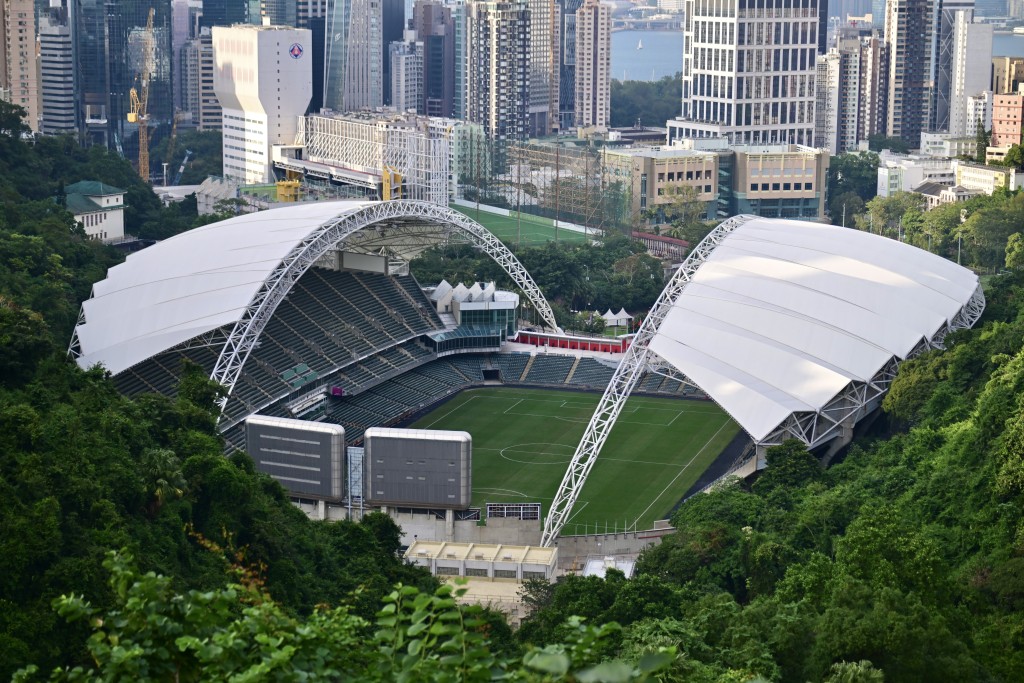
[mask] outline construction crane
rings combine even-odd
[[[186,152],[182,162],[174,178],[172,185],[174,186],[178,186],[181,180],[184,171],[189,159],[193,152],[189,149],[186,149]]]
[[[167,171],[168,165],[172,162],[175,147],[178,121],[185,119],[184,112],[175,112],[172,121],[172,125],[164,158],[164,166],[163,177],[165,185],[167,184]]]
[[[128,123],[137,123],[138,127],[139,156],[138,165],[139,175],[145,182],[149,182],[148,113],[148,100],[150,80],[154,70],[154,37],[153,28],[155,9],[151,7],[148,13],[147,23],[142,42],[142,71],[137,78],[141,86],[141,91],[132,86],[130,93],[130,102],[131,108],[127,116]]]

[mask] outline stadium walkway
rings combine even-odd
[[[618,353],[564,349],[538,346],[513,342],[506,342],[498,353],[528,353],[532,355],[561,355],[575,357],[588,357],[602,360],[611,366],[617,366],[621,360],[623,353]]]

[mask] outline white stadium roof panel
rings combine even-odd
[[[378,253],[383,244],[416,253],[431,243],[455,238],[466,241],[493,259],[525,294],[546,324],[558,330],[553,312],[529,273],[501,241],[472,219],[445,206],[414,200],[397,200],[388,202],[354,200],[297,204],[240,216],[188,231],[129,256],[125,262],[110,269],[105,280],[94,284],[92,297],[84,303],[68,352],[83,368],[101,364],[116,375],[156,355],[191,342],[214,347],[218,357],[210,377],[232,391],[251,352],[278,305],[308,268],[341,244],[357,253]]]
[[[180,343],[237,321],[267,278],[296,245],[326,222],[370,203],[358,201],[301,204],[280,209],[247,214],[189,231],[129,256],[124,263],[111,268],[106,279],[94,284],[93,297],[82,304],[85,321],[76,330],[81,352],[78,361],[84,368],[99,363],[115,374]]]
[[[950,325],[980,287],[975,274],[933,254],[892,240],[849,229],[795,221],[742,217],[703,257],[673,301],[669,302],[648,347],[714,398],[757,442],[769,436],[791,413],[820,411],[852,382],[867,383],[895,358],[902,359]]]
[[[580,491],[620,412],[646,370],[668,375],[668,365],[722,406],[761,448],[794,437],[813,448],[842,435],[849,436],[853,425],[877,405],[895,375],[897,363],[924,349],[940,347],[948,331],[972,326],[984,310],[984,297],[976,274],[947,260],[894,240],[846,228],[789,220],[739,216],[724,221],[694,248],[669,281],[616,370],[579,443],[546,517],[541,544],[550,545],[569,518]]]

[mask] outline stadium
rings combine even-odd
[[[404,500],[409,508],[449,508],[448,516],[472,519],[486,503],[499,513],[537,521],[547,512],[542,544],[551,545],[564,532],[647,528],[694,488],[710,463],[762,466],[764,447],[793,436],[816,448],[848,441],[855,423],[877,406],[900,361],[941,344],[950,331],[974,324],[985,305],[977,277],[965,269],[912,247],[873,235],[801,222],[743,216],[725,221],[694,250],[672,278],[632,342],[587,340],[562,334],[540,289],[512,253],[480,224],[449,208],[417,201],[349,202],[305,204],[236,217],[176,236],[131,256],[95,286],[84,306],[68,352],[84,367],[103,364],[124,394],[174,394],[183,362],[194,362],[229,391],[218,426],[230,448],[246,448],[246,422],[254,417],[342,425],[349,459],[344,484],[329,495],[303,488],[303,478],[282,476],[282,462],[261,467],[299,498],[320,497],[337,506],[372,504],[372,491],[352,464],[378,428],[398,426],[473,433],[472,495],[444,501]],[[522,296],[483,284],[417,283],[408,263],[430,245],[462,241],[474,245],[498,262]],[[528,304],[546,323],[544,348],[519,345],[517,320],[520,304]]]

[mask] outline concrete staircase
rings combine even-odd
[[[527,376],[528,375],[537,356],[535,355],[531,355],[529,360],[526,365],[522,374],[519,378],[519,381],[524,381]]]
[[[581,360],[581,357],[577,357],[566,377],[563,383],[568,384],[570,383],[576,370],[580,364]]]

